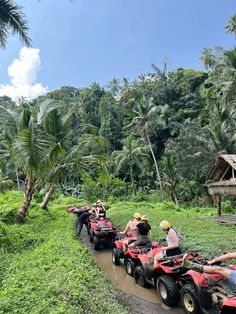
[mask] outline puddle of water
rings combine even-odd
[[[117,266],[112,263],[112,255],[111,250],[103,250],[94,255],[97,262],[100,266],[106,273],[108,278],[114,285],[118,289],[122,291],[146,300],[153,303],[157,304],[161,303],[155,288],[144,288],[136,284],[134,278],[128,275],[125,270],[124,265]],[[169,307],[165,308],[166,309]]]
[[[140,299],[150,303],[145,303],[143,310],[140,304],[137,306],[141,307],[137,313],[148,313],[152,314],[156,313],[161,314],[173,313],[178,314],[184,314],[183,310],[179,308],[175,308],[173,309],[162,303],[157,293],[155,288],[142,288],[136,284],[134,278],[128,275],[125,270],[124,265],[117,266],[112,263],[112,251],[109,249],[104,249],[104,248],[100,251],[94,251],[93,246],[90,242],[86,234],[82,233],[81,239],[91,251],[98,265],[102,268],[105,273],[107,277],[113,284],[116,288],[129,295],[140,298]],[[136,309],[135,312],[131,312],[136,314]]]

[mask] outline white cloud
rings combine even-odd
[[[24,97],[27,99],[32,99],[47,92],[47,88],[40,83],[36,83],[38,71],[40,70],[41,59],[40,58],[40,50],[35,48],[29,48],[23,47],[19,54],[19,58],[15,59],[12,63],[8,68],[8,74],[11,79],[11,84],[4,85],[0,85],[0,96],[8,96],[15,100],[19,97]]]

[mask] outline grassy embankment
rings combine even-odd
[[[94,264],[94,260],[87,249],[74,237],[74,216],[65,212],[65,208],[76,201],[71,198],[64,198],[53,201],[50,205],[48,213],[34,207],[30,209],[30,214],[27,218],[25,223],[21,225],[11,223],[12,217],[22,201],[21,193],[12,191],[0,197],[0,313],[34,313],[125,313],[124,309],[116,302],[117,294],[111,284],[106,280],[103,272]],[[166,236],[157,226],[162,219],[168,219],[184,236],[184,248],[199,248],[203,254],[219,254],[225,251],[235,250],[236,228],[219,225],[211,221],[202,220],[202,218],[211,216],[217,212],[214,208],[200,208],[176,209],[172,203],[147,203],[118,202],[112,204],[108,214],[113,219],[114,223],[123,227],[136,211],[149,216],[154,240]]]
[[[0,219],[9,223],[0,222],[0,313],[48,314],[64,313],[125,313],[124,309],[117,303],[117,293],[105,277],[100,268],[95,265],[93,258],[85,247],[74,237],[74,215],[66,213],[65,208],[76,201],[70,198],[54,201],[49,207],[49,213],[32,207],[24,225],[11,224],[11,217],[22,201],[22,195],[18,192],[10,192],[0,197]]]
[[[152,235],[154,240],[165,238],[165,233],[158,227],[161,220],[166,219],[184,236],[183,247],[185,249],[200,249],[201,253],[205,255],[217,255],[229,251],[236,250],[235,244],[236,240],[236,226],[226,226],[217,224],[217,223],[205,218],[209,218],[213,215],[216,215],[216,209],[214,208],[199,207],[191,208],[182,208],[176,209],[174,205],[170,202],[158,203],[151,203],[145,202],[141,203],[123,202],[117,202],[112,205],[107,215],[112,217],[114,223],[119,224],[121,228],[125,226],[127,222],[132,216],[134,212],[139,212],[142,214],[147,214],[149,218],[149,222],[152,227]]]

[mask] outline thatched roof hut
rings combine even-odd
[[[217,204],[218,211],[218,215],[221,215],[221,196],[227,195],[232,196],[236,196],[236,155],[221,154],[216,161],[207,178],[206,185],[208,189],[209,194],[212,195]]]

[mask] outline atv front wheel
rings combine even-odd
[[[100,240],[98,236],[94,236],[93,240],[94,244],[94,250],[99,250],[100,248]]]
[[[125,269],[128,275],[132,276],[133,278],[134,274],[134,269],[136,265],[136,264],[131,258],[127,258],[126,260],[125,258]]]
[[[192,284],[186,284],[182,287],[181,292],[181,301],[184,309],[186,313],[191,314],[196,314],[201,313],[200,307],[199,300],[195,286]]]
[[[149,285],[146,280],[144,273],[143,267],[141,266],[137,266],[136,268],[135,266],[134,273],[134,277],[136,284],[138,284],[140,286],[145,288],[149,286]]]
[[[171,277],[167,275],[163,275],[158,278],[156,287],[161,299],[162,299],[163,303],[169,306],[176,306],[179,300],[179,293],[175,280]]]
[[[119,264],[120,266],[120,262],[119,253],[117,249],[118,248],[113,248],[112,253],[112,260],[113,264],[118,266]]]

